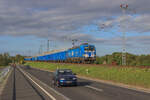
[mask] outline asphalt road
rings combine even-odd
[[[0,68],[0,74],[1,72],[1,71],[5,68]]]
[[[59,88],[52,85],[51,80],[52,74],[51,72],[43,71],[37,69],[22,67],[20,68],[23,69],[24,72],[28,73],[29,76],[33,76],[32,79],[33,79],[37,78],[36,82],[42,87],[44,87],[45,90],[53,96],[54,96],[56,100],[68,99],[73,100],[150,100],[150,94],[148,93],[141,92],[124,88],[119,87],[106,84],[88,80],[82,79],[78,79],[78,86],[73,86],[63,87]],[[17,100],[15,99],[22,100],[48,100],[52,99],[48,97],[46,93],[45,93],[29,80],[28,77],[27,77],[17,69],[13,71],[16,71],[15,72],[16,79],[15,84],[16,84],[14,87],[14,72],[13,72],[9,78],[9,79],[5,88],[1,99],[4,100]],[[42,84],[44,83],[45,85]]]
[[[150,94],[142,92],[140,92],[128,89],[123,88],[110,85],[97,82],[81,79],[78,80],[79,82],[77,87],[64,87],[58,88],[53,86],[51,82],[52,73],[45,71],[43,71],[35,69],[28,69],[24,68],[24,70],[28,72],[43,82],[49,86],[53,88],[57,91],[64,95],[72,100],[150,100]]]
[[[17,68],[13,68],[12,70],[13,70],[10,76],[9,77],[5,87],[1,95],[0,96],[0,100],[50,100],[45,94],[41,92],[42,91],[38,89],[27,77],[20,72]]]

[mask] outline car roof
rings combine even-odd
[[[55,71],[60,72],[72,72],[72,70],[70,69],[58,69]]]
[[[70,69],[56,69],[59,71],[64,71],[68,70],[73,71]]]

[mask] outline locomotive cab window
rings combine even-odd
[[[87,51],[94,51],[95,49],[95,47],[93,46],[87,46],[89,47],[84,47],[84,50]]]
[[[89,47],[84,47],[84,50],[87,51],[89,50]]]
[[[95,50],[94,46],[90,46],[89,49],[90,51],[94,51]]]

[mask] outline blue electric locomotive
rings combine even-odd
[[[67,50],[67,62],[76,62],[83,63],[87,62],[92,63],[96,60],[96,50],[94,45],[90,45],[86,43],[85,43],[83,44],[82,44],[79,46],[71,48]]]
[[[51,62],[49,61],[54,62],[63,62],[78,63],[93,63],[96,59],[96,49],[94,45],[89,45],[88,43],[84,43],[84,44],[79,45],[81,46],[76,46],[68,49],[66,50],[57,51],[48,53],[42,55],[36,56],[30,58],[26,58],[23,60],[28,61],[45,61],[49,62],[47,61]]]

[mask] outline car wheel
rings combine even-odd
[[[57,88],[58,87],[60,87],[60,85],[58,81],[56,83]]]
[[[78,86],[77,82],[76,84],[75,82],[74,86]]]

